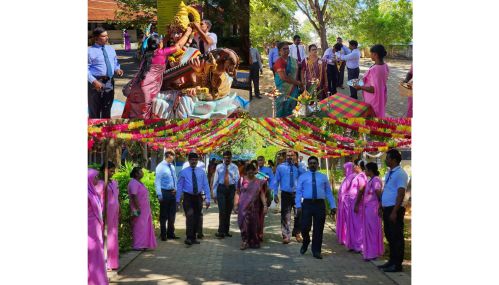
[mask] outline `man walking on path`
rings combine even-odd
[[[279,52],[277,46],[277,42],[275,39],[273,42],[273,46],[270,50],[268,55],[269,67],[271,71],[275,74],[275,72],[273,68],[274,63],[276,62],[279,57]]]
[[[93,31],[94,44],[88,48],[88,102],[89,118],[92,119],[97,118],[107,119],[111,117],[111,109],[114,98],[114,75],[122,76],[124,72],[120,68],[115,50],[108,44],[108,35],[106,30],[101,27],[96,27]]]
[[[162,241],[166,241],[166,239],[178,239],[174,233],[174,226],[176,214],[176,199],[177,179],[175,171],[175,167],[173,163],[175,158],[175,153],[171,150],[167,150],[164,156],[164,160],[156,167],[155,176],[156,174],[155,183],[156,192],[160,205],[160,231],[161,229],[160,237]],[[168,229],[166,226],[166,222],[168,222]]]
[[[338,84],[337,86],[342,89],[344,89],[343,83],[344,81],[344,77],[345,65],[346,65],[345,61],[342,61],[339,70]],[[337,43],[341,44],[342,47],[341,52],[342,55],[347,55],[350,53],[350,49],[343,45],[341,36],[337,38]]]
[[[405,209],[402,205],[407,187],[408,179],[407,173],[401,168],[400,163],[402,159],[400,151],[394,149],[387,151],[385,163],[391,169],[385,176],[384,188],[382,194],[381,200],[383,211],[383,220],[385,237],[388,241],[390,251],[389,260],[384,264],[378,267],[387,272],[398,272],[402,271],[402,264],[404,256],[404,221]]]
[[[349,47],[351,51],[349,54],[340,56],[341,60],[347,61],[346,62],[348,80],[354,79],[358,79],[359,77],[360,71],[359,67],[360,57],[360,52],[358,49],[358,42],[354,40],[350,40],[352,41],[349,41]],[[351,98],[358,99],[357,95],[357,91],[354,87],[350,86],[349,86]]]
[[[260,95],[259,84],[260,74],[263,74],[263,70],[262,61],[259,51],[255,48],[254,47],[250,47],[250,79],[252,83],[254,89],[255,97],[259,99],[263,98]],[[250,100],[252,100],[251,91],[250,93]]]
[[[196,238],[196,230],[198,227],[202,206],[203,199],[201,193],[206,194],[206,209],[208,209],[210,205],[210,188],[209,188],[207,176],[203,169],[197,167],[199,156],[195,153],[190,153],[188,156],[190,167],[182,170],[179,175],[177,186],[178,187],[176,195],[177,209],[180,209],[180,200],[183,193],[183,206],[186,217],[186,239],[184,243],[188,245],[197,244],[201,243]]]
[[[293,207],[295,204],[295,194],[299,176],[306,171],[298,165],[296,155],[294,151],[288,150],[286,154],[286,161],[278,165],[274,178],[271,184],[271,188],[274,193],[274,201],[277,205],[279,203],[278,192],[279,188],[281,191],[281,226],[283,241],[284,245],[290,243],[291,234],[296,237],[297,242],[302,242],[300,222],[301,217],[298,212],[295,216],[293,229],[290,232],[291,214]]]
[[[218,231],[215,235],[217,238],[232,237],[229,231],[230,223],[230,218],[234,205],[234,199],[235,193],[239,185],[240,176],[238,167],[232,162],[232,153],[226,150],[223,154],[223,163],[218,165],[215,171],[213,182],[213,190],[215,202],[218,203],[219,211],[219,224]]]
[[[301,231],[303,238],[303,244],[300,250],[301,255],[306,252],[310,243],[310,232],[313,222],[312,247],[312,253],[315,258],[322,259],[321,250],[324,226],[326,217],[325,199],[328,200],[331,210],[330,214],[333,218],[336,212],[336,205],[327,176],[321,173],[317,172],[318,166],[318,158],[312,155],[308,160],[309,170],[299,177],[296,192],[295,204],[298,212],[301,212],[302,219],[301,224]]]

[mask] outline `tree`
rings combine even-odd
[[[156,8],[157,2],[156,0],[117,0],[118,9],[115,13],[115,21],[112,21],[116,24],[121,28],[128,28],[132,27],[138,29],[144,29],[149,23],[153,22],[157,12]]]
[[[375,44],[381,44],[385,45],[396,44],[404,44],[409,43],[412,39],[412,2],[408,0],[384,0],[372,1],[366,2],[365,8],[360,11],[357,24],[353,25],[351,29],[350,34],[361,42],[368,45]]]

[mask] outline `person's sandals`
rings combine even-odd
[[[248,248],[249,247],[248,243],[244,242],[242,242],[240,248],[240,250],[244,250]]]

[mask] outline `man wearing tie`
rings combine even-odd
[[[179,175],[177,186],[178,187],[176,195],[177,209],[180,207],[180,200],[183,193],[183,206],[186,217],[186,239],[184,243],[188,245],[197,244],[201,243],[196,238],[196,230],[199,223],[199,219],[202,209],[202,198],[201,193],[204,193],[206,197],[206,209],[208,209],[210,205],[210,191],[206,174],[203,169],[197,167],[199,156],[195,153],[189,153],[188,159],[190,167],[182,170]]]
[[[304,46],[301,43],[301,39],[299,35],[295,35],[293,38],[293,44],[289,46],[290,52],[290,56],[294,58],[298,61],[298,74],[300,74],[300,80],[301,78],[301,69],[302,63],[306,57]]]
[[[157,196],[160,203],[160,228],[161,230],[160,237],[162,241],[166,241],[168,239],[178,239],[174,233],[174,226],[176,214],[176,199],[177,179],[175,171],[175,167],[173,163],[175,156],[174,152],[171,150],[167,150],[164,155],[164,159],[156,168],[155,175],[156,173],[155,185]],[[166,222],[168,222],[168,230],[166,227]]]
[[[297,164],[297,155],[293,150],[288,150],[286,154],[286,161],[278,165],[274,178],[271,183],[271,188],[274,192],[274,202],[279,204],[278,191],[281,188],[281,226],[283,241],[284,245],[290,243],[291,234],[296,237],[297,242],[301,242],[303,240],[300,233],[301,229],[300,224],[300,216],[298,212],[295,216],[293,230],[290,232],[291,216],[291,212],[295,203],[295,194],[297,182],[300,175],[306,171]]]
[[[218,203],[219,211],[219,223],[218,232],[214,235],[218,238],[231,237],[233,236],[229,233],[230,222],[230,218],[234,205],[234,198],[237,187],[238,189],[240,176],[238,167],[231,162],[232,156],[231,151],[224,151],[223,156],[223,163],[218,165],[216,168],[213,181],[213,193],[215,202]]]
[[[114,75],[122,76],[124,72],[120,68],[115,50],[109,45],[107,45],[108,39],[107,31],[103,27],[98,27],[93,30],[94,45],[88,48],[88,101],[89,119],[102,118],[106,119],[111,117],[111,109],[114,98]]]
[[[326,217],[325,199],[328,200],[331,210],[330,215],[334,217],[336,210],[336,205],[327,176],[321,173],[317,172],[318,166],[318,158],[312,155],[308,160],[308,165],[310,170],[301,175],[298,180],[295,202],[297,211],[301,213],[302,220],[301,223],[301,230],[303,237],[303,244],[300,250],[301,255],[306,252],[310,243],[310,232],[313,222],[312,245],[312,253],[315,258],[322,259],[321,250],[324,226]]]

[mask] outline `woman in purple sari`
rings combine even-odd
[[[125,51],[130,51],[131,49],[130,35],[128,33],[126,29],[125,29],[123,33],[123,35]]]
[[[103,236],[102,237],[103,229],[102,204],[98,193],[95,188],[98,182],[98,171],[94,169],[88,169],[88,285],[107,285],[108,283],[104,253]]]
[[[238,223],[241,233],[242,241],[240,249],[244,250],[248,248],[260,248],[259,227],[259,218],[262,214],[266,214],[268,210],[265,193],[266,181],[255,178],[256,172],[256,167],[252,164],[248,164],[245,169],[246,175],[241,180],[241,184],[234,200],[234,210],[238,215]]]
[[[364,194],[364,206],[363,243],[363,258],[367,261],[375,259],[378,257],[383,255],[384,251],[381,217],[381,210],[380,206],[382,190],[382,183],[379,177],[379,171],[376,163],[371,162],[366,165],[366,174],[369,178]]]
[[[149,191],[140,180],[143,178],[143,172],[141,167],[134,167],[130,175],[131,179],[128,185],[128,193],[130,197],[130,204],[133,217],[132,218],[132,226],[133,248],[135,250],[155,249],[157,245],[152,219],[152,215],[149,198]]]
[[[338,206],[337,213],[336,230],[338,242],[340,244],[345,244],[346,240],[346,236],[347,228],[346,226],[348,214],[348,207],[345,206],[347,194],[353,179],[357,175],[353,171],[354,164],[352,162],[348,162],[344,164],[344,171],[345,177],[340,186],[338,193]]]
[[[117,270],[119,267],[119,241],[118,237],[119,217],[119,192],[117,180],[111,180],[111,177],[114,175],[116,166],[113,162],[109,161],[107,170],[108,172],[107,199],[106,219],[107,223],[107,266],[108,270]],[[100,196],[102,202],[104,205],[104,187],[105,181],[101,179],[96,186],[96,190]],[[104,178],[105,166],[104,163],[101,167],[102,178]]]
[[[346,199],[348,209],[346,239],[345,245],[350,251],[361,252],[362,250],[363,209],[362,196],[364,190],[367,182],[367,178],[364,172],[365,168],[364,161],[358,159],[354,161],[354,171],[356,175],[352,180]]]
[[[326,74],[326,64],[318,55],[318,50],[317,45],[311,44],[308,48],[309,52],[309,56],[303,61],[302,72],[302,76],[303,80],[306,85],[306,89],[309,93],[318,92],[318,99],[321,100],[325,98],[328,90]]]

